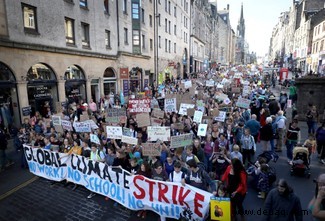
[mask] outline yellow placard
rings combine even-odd
[[[211,220],[220,221],[230,221],[231,219],[231,209],[230,198],[226,198],[216,197],[217,198],[212,198],[210,201]]]

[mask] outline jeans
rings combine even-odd
[[[274,139],[271,139],[270,141],[271,151],[274,152],[275,150],[275,146]]]
[[[294,147],[297,143],[297,141],[287,140],[286,143],[287,152],[287,156],[288,160],[293,160],[293,149]]]
[[[211,172],[212,170],[212,161],[209,160],[212,154],[207,153],[203,153],[205,154],[204,164],[207,172]]]
[[[282,149],[283,141],[284,133],[284,129],[282,128],[278,128],[277,131],[279,138],[278,138],[276,146],[277,150],[281,150]]]
[[[313,121],[307,121],[308,129],[308,134],[315,134],[315,133],[317,126],[317,122]]]

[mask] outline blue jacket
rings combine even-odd
[[[251,135],[255,136],[256,135],[257,135],[261,127],[259,122],[256,120],[252,119],[248,121],[247,121],[245,125],[245,129],[246,128],[250,129]]]

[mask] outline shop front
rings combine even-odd
[[[0,94],[0,128],[4,128],[7,133],[12,125],[12,124],[19,125],[20,120],[19,107],[19,106],[17,94],[16,81],[15,77],[13,73],[8,66],[1,62],[0,63],[0,89],[1,87]]]
[[[58,101],[57,79],[52,69],[48,66],[44,64],[34,64],[29,70],[27,74],[27,87],[28,97],[29,103],[31,107],[31,115],[34,115],[37,110],[42,116],[47,116],[50,112],[57,111],[55,106]]]
[[[81,68],[78,67],[74,65],[73,65],[69,67],[68,67],[66,71],[64,76],[65,82],[65,91],[68,104],[70,104],[74,102],[78,104],[79,103],[83,103],[87,101],[86,84],[85,76],[84,73]]]
[[[114,69],[112,68],[107,68],[104,73],[103,77],[104,95],[116,94],[117,92],[117,81]]]

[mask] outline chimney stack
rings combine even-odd
[[[229,12],[229,4],[227,4],[227,9]]]

